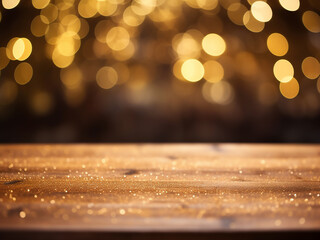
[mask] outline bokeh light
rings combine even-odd
[[[223,38],[217,34],[212,33],[205,36],[202,41],[202,46],[205,52],[213,56],[219,56],[225,52],[226,48],[226,44]]]
[[[320,74],[320,64],[318,60],[316,58],[312,57],[308,57],[304,59],[301,66],[303,74],[308,78],[311,79],[316,79]]]
[[[285,83],[291,81],[294,75],[294,69],[292,65],[288,60],[284,59],[279,59],[274,65],[273,69],[274,75],[279,82]]]
[[[279,33],[273,33],[267,37],[267,45],[270,52],[276,56],[283,56],[288,52],[289,46],[287,39],[281,34]]]
[[[196,82],[202,79],[204,75],[204,68],[201,62],[195,59],[189,59],[182,63],[181,70],[182,76],[187,80],[191,82]]]
[[[258,21],[263,22],[267,22],[271,20],[272,16],[272,10],[270,6],[266,2],[262,1],[255,1],[251,6],[251,12],[255,19],[256,18]]]
[[[295,98],[298,95],[299,91],[299,85],[298,81],[294,78],[293,78],[288,82],[281,82],[279,86],[281,94],[286,98],[291,99]]]
[[[23,85],[27,84],[31,79],[33,75],[33,70],[32,66],[28,63],[26,62],[22,62],[15,68],[14,75],[15,80],[18,84]]]

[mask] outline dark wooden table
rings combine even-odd
[[[181,233],[186,238],[199,234],[239,234],[256,232],[271,233],[294,233],[301,232],[305,235],[319,236],[320,224],[320,145],[273,145],[251,144],[102,144],[86,145],[0,145],[0,232],[6,237],[19,233],[27,234],[74,233],[83,236],[88,233],[120,233],[129,238],[135,233],[140,240],[143,233],[176,234]]]

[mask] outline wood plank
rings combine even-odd
[[[320,230],[320,145],[207,144],[100,144],[89,145],[0,145],[0,230],[121,231],[156,231],[160,232],[181,231],[219,232],[224,231]]]

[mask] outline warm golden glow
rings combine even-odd
[[[308,78],[311,79],[316,79],[320,74],[320,64],[318,60],[316,58],[312,57],[308,57],[304,59],[301,66],[303,74]]]
[[[294,74],[294,69],[292,65],[289,61],[284,59],[280,59],[274,64],[273,71],[274,75],[277,79],[279,81],[284,83],[288,82],[293,78]]]
[[[283,8],[289,11],[297,11],[299,9],[300,5],[300,0],[279,0],[279,2]]]
[[[48,29],[49,28],[47,24],[46,24],[42,21],[40,16],[36,16],[32,21],[30,26],[32,34],[37,37],[41,37],[45,35],[47,33]]]
[[[282,95],[286,98],[291,99],[295,98],[298,95],[299,91],[299,85],[298,81],[294,78],[292,78],[292,80],[288,82],[281,82],[279,86],[280,91]]]
[[[266,2],[262,1],[255,1],[251,6],[251,12],[255,19],[256,18],[258,21],[263,22],[267,22],[271,20],[272,16],[272,10],[271,8]]]
[[[6,48],[2,47],[0,49],[0,70],[5,69],[3,68],[7,68],[6,67],[10,61],[10,60],[7,56],[6,52]]]
[[[320,16],[316,12],[310,11],[305,11],[302,17],[302,21],[305,27],[311,32],[315,33],[319,33],[320,31]]]
[[[145,16],[143,15],[139,15],[133,12],[133,11],[130,5],[129,7],[126,8],[123,13],[123,20],[127,25],[132,26],[138,26],[144,22]]]
[[[83,77],[83,75],[81,69],[75,65],[72,65],[67,68],[61,69],[60,74],[60,78],[65,87],[69,89],[75,89],[80,87]]]
[[[118,80],[118,75],[114,68],[107,66],[100,68],[96,75],[96,79],[97,83],[101,88],[105,89],[109,89],[116,85],[116,84]]]
[[[26,62],[22,62],[15,68],[14,75],[15,80],[18,84],[23,85],[27,84],[31,79],[33,75],[33,70],[32,66],[28,63]]]
[[[195,59],[188,59],[182,64],[181,69],[182,76],[187,80],[191,82],[196,82],[202,79],[204,75],[204,68],[201,62]]]
[[[100,15],[105,16],[110,16],[115,13],[117,9],[117,5],[115,1],[105,0],[98,0],[97,3],[97,10]]]
[[[244,15],[248,10],[244,5],[238,2],[231,4],[230,5],[227,10],[227,13],[230,20],[234,23],[238,25],[243,25],[243,17]]]
[[[201,47],[200,45],[193,36],[188,33],[183,33],[185,34],[180,33],[182,34],[178,34],[173,38],[172,43],[173,48],[176,52],[180,58],[196,58],[200,57],[201,51]]]
[[[255,19],[252,14],[251,11],[248,11],[244,14],[243,19],[243,23],[245,26],[249,31],[257,33],[262,31],[264,29],[265,25],[265,23],[263,22],[261,22]]]
[[[42,21],[47,24],[54,22],[57,19],[58,15],[58,8],[53,4],[49,3],[46,7],[41,10],[40,16]]]
[[[218,82],[223,79],[224,75],[224,70],[222,66],[219,62],[212,60],[208,60],[210,61],[205,62],[203,66],[204,66],[205,73],[204,74],[204,78],[209,82],[213,82],[211,83]]]
[[[92,0],[80,0],[79,4],[78,5],[78,12],[80,15],[81,16],[85,18],[89,18],[94,17],[97,13],[98,12],[97,7],[97,2]]]
[[[34,8],[38,9],[42,9],[46,7],[50,2],[50,0],[32,0],[32,4],[34,7]]]
[[[16,7],[20,2],[20,0],[2,0],[2,6],[6,9],[12,9]]]
[[[212,33],[205,36],[202,41],[202,46],[205,52],[213,56],[219,56],[223,54],[225,52],[226,48],[226,44],[223,38],[217,34]]]
[[[282,34],[278,33],[272,33],[267,39],[267,46],[269,50],[273,55],[278,56],[284,56],[288,51],[289,45],[287,40]]]
[[[65,68],[69,66],[73,61],[74,59],[74,55],[67,56],[60,54],[59,50],[57,48],[53,51],[52,56],[52,60],[55,65],[60,68]]]
[[[106,38],[106,42],[111,49],[117,51],[119,51],[125,49],[129,44],[130,40],[130,36],[128,32],[125,28],[121,27],[115,27],[111,29],[110,30],[107,34]]]
[[[20,38],[14,43],[12,51],[13,55],[17,60],[22,61],[26,60],[30,55],[32,51],[32,45],[30,41],[26,38]]]

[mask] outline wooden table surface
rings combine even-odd
[[[274,145],[252,144],[96,144],[89,145],[0,145],[0,230],[101,231],[125,231],[192,232],[305,230],[320,230],[320,145]]]

